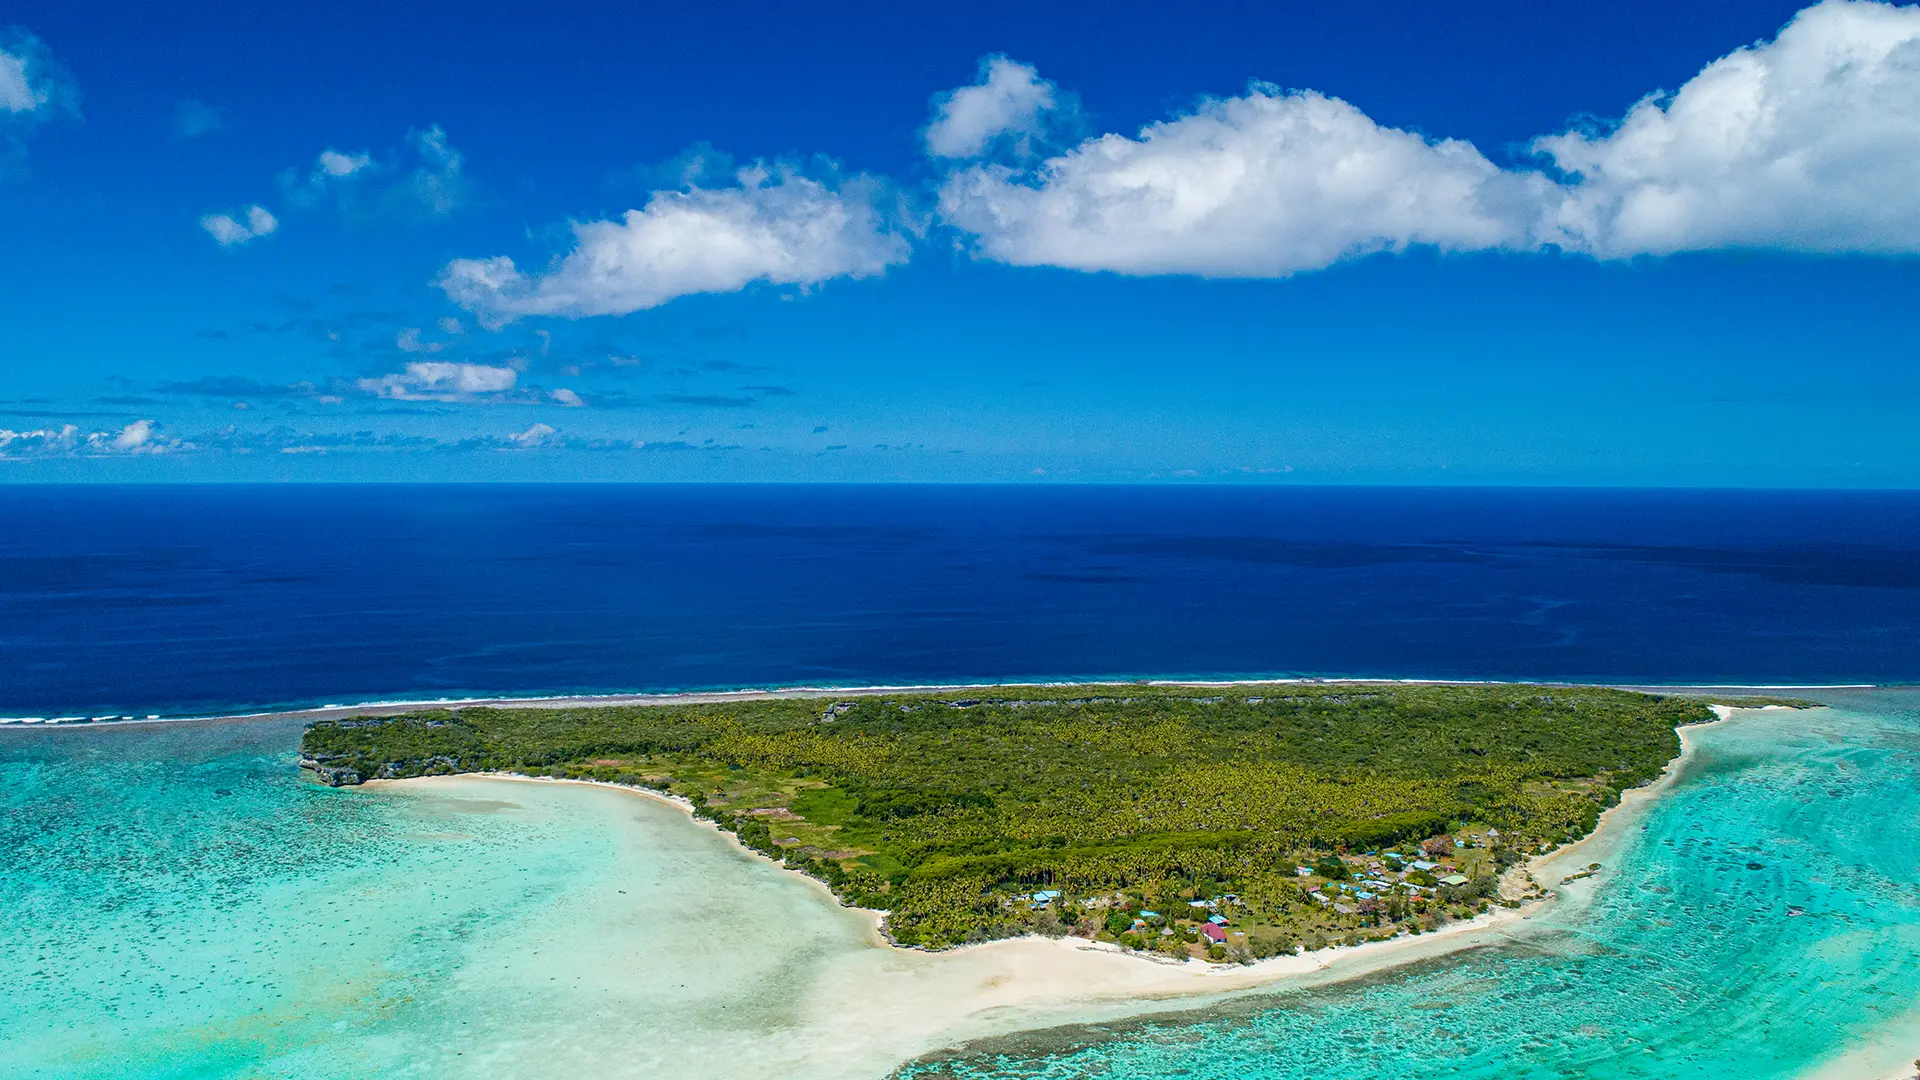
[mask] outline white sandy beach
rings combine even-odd
[[[979,1038],[1068,1023],[1097,1022],[1153,1012],[1196,1007],[1224,995],[1274,985],[1313,985],[1342,980],[1499,941],[1563,901],[1559,895],[1514,909],[1504,908],[1421,935],[1234,965],[1152,958],[1078,938],[1019,938],[930,953],[887,946],[874,927],[879,913],[858,912],[870,944],[849,962],[826,966],[806,993],[804,1028],[834,1046],[837,1075],[883,1075],[903,1061]],[[1560,887],[1560,879],[1595,862],[1607,864],[1651,804],[1680,776],[1696,751],[1699,726],[1681,729],[1682,752],[1657,782],[1628,792],[1588,837],[1530,861],[1525,868],[1548,890],[1572,898],[1591,892],[1599,876]],[[689,803],[660,793],[614,785],[501,775],[484,778],[489,782],[536,785],[585,784],[673,804],[691,816]],[[427,790],[449,783],[473,784],[470,775],[375,782],[367,786]],[[811,887],[823,903],[838,905],[823,883],[788,870]],[[807,1055],[815,1040],[795,1031],[792,1052]],[[764,860],[722,832],[741,858]]]

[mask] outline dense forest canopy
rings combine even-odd
[[[1680,750],[1675,726],[1712,718],[1698,700],[1609,689],[1499,685],[1279,684],[1205,688],[1105,684],[623,707],[472,708],[315,723],[303,738],[304,761],[328,782],[492,770],[626,782],[676,793],[750,845],[824,879],[849,902],[890,910],[889,929],[898,942],[939,946],[1072,921],[1086,897],[1164,903],[1230,893],[1248,925],[1286,925],[1289,912],[1312,911],[1299,863],[1410,844],[1469,827],[1491,830],[1508,850],[1529,851],[1584,835],[1623,789],[1651,781]],[[1425,909],[1417,889],[1399,888],[1414,900],[1394,917]],[[1060,890],[1063,902],[1033,901],[1034,890]],[[1353,923],[1380,926],[1390,911]]]

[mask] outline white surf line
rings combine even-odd
[[[0,724],[70,727],[224,721],[302,717],[326,718],[331,714],[352,715],[367,709],[409,709],[425,707],[557,707],[630,704],[644,705],[736,699],[749,700],[785,697],[864,696],[886,693],[929,693],[1021,688],[1112,687],[1142,686],[1199,688],[1282,685],[1536,686],[1567,688],[1605,688],[1657,693],[1705,693],[1715,691],[1872,690],[1900,684],[1657,684],[1573,682],[1546,680],[1491,680],[1313,676],[1280,676],[1229,680],[1166,678],[1108,678],[932,684],[878,684],[854,686],[799,685],[701,690],[642,691],[520,697],[508,695],[423,699],[379,699],[355,703],[330,703],[312,707],[165,717],[155,714],[107,719],[84,717],[0,717]]]

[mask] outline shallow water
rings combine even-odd
[[[423,790],[332,790],[299,780],[290,753],[294,730],[230,725],[60,732],[0,743],[5,832],[0,837],[0,986],[0,1075],[60,1077],[341,1077],[748,1076],[786,1069],[793,1054],[769,1035],[795,1022],[795,987],[831,958],[866,953],[861,919],[826,902],[805,881],[734,853],[722,837],[669,806],[608,789],[462,779]]]
[[[870,948],[864,923],[797,877],[745,856],[676,809],[607,789],[464,779],[422,788],[334,791],[299,779],[291,752],[298,728],[277,722],[0,732],[0,1052],[0,1077],[421,1077],[476,1078],[880,1076],[901,1058],[884,1017],[862,1022],[833,1000],[910,983],[929,958]],[[1503,945],[1342,986],[1254,994],[1208,1010],[1135,1022],[1016,1035],[909,1073],[982,1077],[1375,1077],[1410,1073],[1456,1077],[1786,1077],[1818,1064],[1920,1001],[1920,693],[1841,696],[1842,710],[1755,714],[1703,734],[1699,768],[1647,814],[1642,833],[1548,920]]]
[[[1570,886],[1571,900],[1501,944],[1351,984],[1308,991],[1266,991],[1214,1009],[1129,1024],[1056,1029],[976,1045],[959,1056],[905,1070],[916,1078],[1226,1078],[1339,1080],[1411,1075],[1469,1078],[1770,1078],[1800,1075],[1865,1040],[1884,1044],[1863,1080],[1874,1080],[1920,1051],[1891,1037],[1913,1038],[1920,1000],[1920,692],[1832,696],[1839,709],[1741,714],[1739,721],[1700,732],[1700,757],[1673,792],[1658,802],[1594,884]]]

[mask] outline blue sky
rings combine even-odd
[[[0,57],[0,480],[476,479],[1081,481],[1889,486],[1920,484],[1920,347],[1912,328],[1920,253],[1920,9],[1879,4],[1369,5],[973,5],[950,12],[853,6],[328,5],[94,5],[30,2],[6,10]]]

